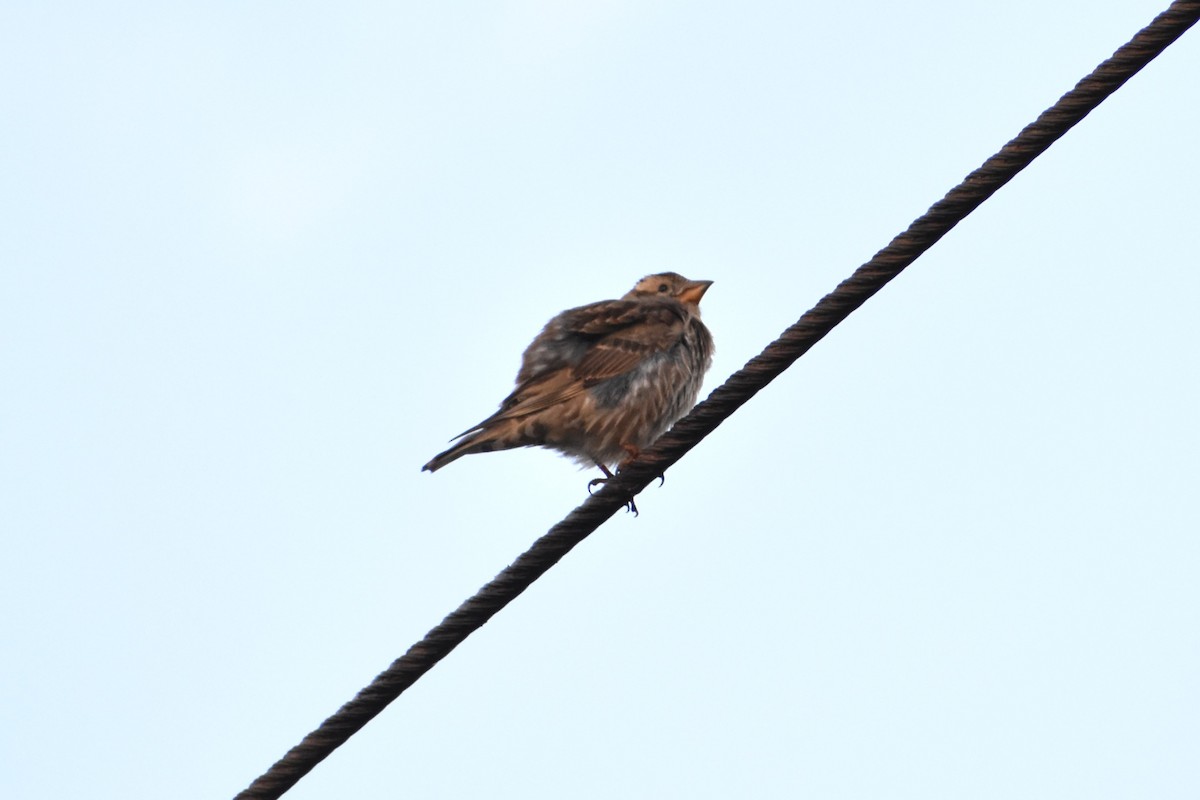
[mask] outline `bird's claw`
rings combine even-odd
[[[605,473],[605,477],[596,478],[589,481],[588,486],[589,494],[593,494],[595,486],[606,484],[616,476],[603,466],[601,467]],[[640,514],[632,497],[625,504],[626,511],[634,513],[635,517]]]

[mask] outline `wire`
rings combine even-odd
[[[1102,102],[1200,19],[1200,0],[1177,0],[1165,11],[927,211],[728,380],[622,472],[545,534],[514,562],[447,617],[360,692],[236,797],[240,800],[272,800],[279,797],[468,637],[519,595],[567,553],[795,361]]]

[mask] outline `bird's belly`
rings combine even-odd
[[[639,449],[648,447],[694,404],[700,388],[699,382],[669,359],[661,359],[591,387],[584,393],[579,426],[573,439],[574,453],[605,464],[615,464],[629,456],[628,446]]]

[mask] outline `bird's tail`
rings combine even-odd
[[[525,443],[518,441],[510,441],[498,431],[486,428],[476,430],[468,435],[452,447],[438,454],[422,467],[423,471],[433,472],[466,455],[508,449],[521,446]]]

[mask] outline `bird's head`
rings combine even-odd
[[[648,276],[639,281],[632,290],[623,297],[624,300],[640,299],[656,296],[670,297],[686,304],[698,305],[702,297],[713,282],[706,280],[692,281],[672,271]]]

